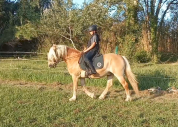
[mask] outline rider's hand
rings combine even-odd
[[[83,51],[87,49],[84,45],[83,50]]]
[[[89,51],[86,49],[82,51],[85,53]]]
[[[84,51],[81,51],[81,54],[84,54]]]

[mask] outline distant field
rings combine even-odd
[[[178,94],[167,93],[165,90],[172,86],[178,87],[178,64],[161,64],[157,65],[149,64],[131,64],[132,70],[137,76],[139,83],[139,87],[141,91],[141,98],[136,98],[134,94],[131,96],[135,99],[131,102],[125,102],[125,93],[119,83],[115,78],[114,84],[107,96],[106,100],[91,99],[82,92],[80,84],[79,83],[78,97],[76,102],[69,102],[68,100],[72,95],[72,81],[70,75],[68,74],[64,63],[59,64],[56,69],[49,69],[47,66],[47,61],[13,61],[9,60],[3,61],[1,59],[0,64],[0,126],[5,127],[21,127],[19,126],[28,127],[68,127],[72,126],[81,127],[85,126],[88,127],[132,127],[178,127],[178,98]],[[106,79],[100,79],[98,80],[87,80],[87,85],[89,89],[95,93],[97,97],[100,95],[106,84]],[[153,94],[148,93],[147,88],[156,87],[159,86],[164,90],[161,93]]]

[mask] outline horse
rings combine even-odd
[[[109,89],[113,84],[113,80],[114,76],[119,80],[125,90],[126,96],[125,102],[126,101],[131,101],[131,97],[128,84],[125,78],[126,76],[129,81],[133,89],[138,96],[139,94],[138,83],[136,78],[131,69],[129,62],[125,56],[118,55],[113,53],[103,54],[104,63],[104,67],[101,69],[96,70],[97,74],[90,75],[89,78],[96,79],[101,78],[105,76],[107,76],[107,83],[106,87],[102,93],[99,97],[99,99],[105,99],[106,94],[107,94]],[[82,52],[78,50],[69,47],[65,45],[57,45],[53,44],[53,45],[50,49],[48,55],[48,67],[53,68],[55,68],[58,63],[62,60],[67,64],[67,68],[69,73],[72,77],[73,83],[73,96],[68,100],[71,101],[75,101],[77,97],[76,97],[78,82],[80,79],[83,90],[89,97],[94,98],[94,93],[88,91],[86,87],[85,86],[85,78],[87,78],[87,77],[80,75],[85,71],[81,69],[78,62],[82,54]]]

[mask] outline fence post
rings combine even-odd
[[[115,54],[118,54],[118,46],[116,46],[115,50]]]

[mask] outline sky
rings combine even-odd
[[[73,4],[74,3],[81,5],[84,1],[85,0],[73,0]]]

